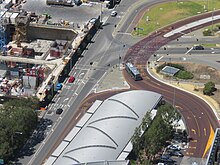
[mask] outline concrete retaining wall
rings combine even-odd
[[[43,39],[48,40],[57,40],[55,39],[62,40],[67,40],[69,41],[76,37],[78,35],[75,32],[70,29],[64,29],[58,28],[56,29],[48,27],[39,27],[30,25],[27,30],[28,41],[29,40]]]

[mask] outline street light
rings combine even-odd
[[[100,24],[102,21],[102,1],[100,4]]]

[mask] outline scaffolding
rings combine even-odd
[[[4,23],[4,21],[1,15],[0,16],[0,50],[2,50],[2,48],[7,44],[7,40],[6,25]]]

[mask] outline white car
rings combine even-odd
[[[112,11],[111,14],[112,17],[114,17],[118,14],[117,13],[116,11]]]
[[[170,145],[166,148],[173,150],[181,150],[181,147],[177,145]]]

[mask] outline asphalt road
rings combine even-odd
[[[189,46],[180,45],[182,46],[175,45],[177,46],[174,49],[174,44],[172,47],[168,47],[165,51],[163,48],[163,47],[159,50],[155,52],[156,56],[156,57],[151,56],[151,61],[155,61],[156,59],[162,61],[170,62],[177,61],[197,63],[207,65],[217,69],[220,70],[219,60],[220,52],[220,48],[206,48],[206,46],[204,50],[192,50],[188,52],[189,51],[185,48]],[[191,48],[190,46],[189,48]]]
[[[164,84],[152,78],[147,72],[143,73],[144,81],[135,82],[125,73],[124,73],[127,80],[131,86],[136,89],[142,89],[154,91],[159,93],[163,95],[166,100],[177,107],[180,111],[183,116],[187,126],[189,136],[190,136],[191,140],[189,144],[189,147],[186,152],[187,155],[195,157],[202,158],[207,156],[207,148],[206,146],[209,139],[210,133],[216,129],[219,125],[217,120],[214,114],[209,106],[202,100],[198,98],[191,94],[181,91],[170,86]],[[129,50],[125,58],[125,61],[130,61],[138,67],[144,67],[151,55],[155,53],[161,46],[166,45],[169,41],[174,39],[179,38],[179,35],[175,35],[170,38],[164,38],[163,34],[170,30],[170,27],[166,27],[157,33],[155,33],[136,44]],[[183,21],[182,23],[178,23],[173,26],[178,27],[187,22],[187,21]],[[187,20],[192,22],[192,18]]]
[[[77,64],[70,73],[70,75],[74,75],[76,79],[74,84],[66,83],[60,93],[56,95],[52,102],[49,106],[48,113],[43,117],[53,121],[52,127],[46,131],[47,135],[43,141],[35,147],[35,153],[31,156],[24,156],[23,158],[19,159],[18,163],[25,164],[37,165],[42,164],[43,160],[50,155],[53,151],[72,128],[80,118],[83,114],[83,112],[76,111],[83,100],[93,89],[100,79],[105,73],[108,68],[118,63],[120,53],[126,52],[127,46],[126,46],[115,39],[111,35],[113,31],[115,23],[117,23],[123,15],[126,9],[127,1],[125,1],[126,5],[123,4],[117,17],[110,17],[106,20],[106,24],[103,29],[99,30],[92,40],[94,43],[88,44],[88,50],[83,53],[83,57],[79,60]],[[56,115],[55,112],[57,108],[62,108],[64,111],[60,116]],[[91,61],[94,64],[90,65]],[[50,15],[52,13],[46,12]]]

